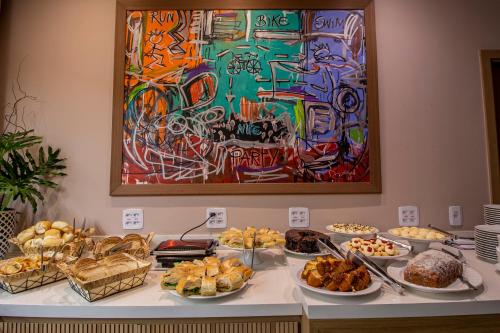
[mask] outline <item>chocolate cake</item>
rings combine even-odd
[[[324,240],[328,240],[329,236],[319,232],[311,230],[305,230],[291,229],[286,232],[285,235],[286,242],[285,247],[290,250],[295,252],[308,253],[316,253],[321,252],[319,248],[316,241],[317,239]]]

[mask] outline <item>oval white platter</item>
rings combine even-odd
[[[410,251],[408,249],[400,247],[394,244],[393,245],[398,248],[399,253],[398,255],[390,256],[367,256],[369,259],[386,260],[394,259],[402,257],[408,255]],[[341,249],[346,252],[350,251],[349,250],[347,246],[349,242],[350,241],[346,241],[341,244]]]
[[[291,254],[304,257],[314,257],[328,255],[329,253],[325,251],[317,253],[307,253],[297,252],[290,250],[285,247],[283,249],[285,253]]]
[[[407,237],[395,235],[391,233],[391,230],[393,230],[393,229],[389,229],[388,232],[389,235],[397,238],[415,242],[418,243],[430,243],[435,242],[442,243],[446,240],[450,238],[450,237],[445,236],[445,238],[441,239],[423,239]]]
[[[328,225],[327,227],[326,225],[326,230],[330,231],[332,233],[337,234],[344,237],[358,237],[366,239],[367,238],[375,238],[376,234],[380,232],[379,229],[375,228],[372,232],[358,233],[341,232],[335,231],[332,227],[332,225]]]
[[[400,283],[418,291],[432,293],[448,293],[461,292],[465,291],[470,290],[468,286],[464,283],[459,280],[461,279],[456,279],[453,283],[446,287],[442,288],[436,288],[423,286],[415,284],[409,282],[404,279],[404,270],[408,262],[400,261],[392,264],[387,267],[387,271],[388,275],[395,279]],[[481,275],[475,270],[467,266],[463,266],[463,277],[467,279],[474,287],[480,287],[483,282]]]
[[[222,250],[227,250],[242,251],[240,252],[247,251],[252,251],[252,248],[247,248],[231,247],[227,245],[219,245],[218,248]],[[279,249],[281,248],[279,247],[264,248],[262,247],[256,247],[255,250],[256,252],[260,252],[268,250]]]
[[[370,285],[365,289],[358,291],[352,292],[330,291],[324,288],[318,288],[310,286],[301,278],[301,276],[303,269],[299,267],[295,269],[292,273],[296,283],[302,288],[306,289],[319,294],[330,296],[352,297],[359,296],[367,295],[373,293],[377,291],[381,288],[382,284],[381,280],[374,280],[372,275],[372,281]]]
[[[177,293],[176,290],[169,290],[170,293],[180,298],[187,299],[202,300],[211,299],[215,299],[225,297],[232,295],[241,291],[247,286],[248,282],[247,280],[240,288],[229,292],[221,292],[217,291],[216,295],[211,296],[193,295],[187,296],[183,296]]]

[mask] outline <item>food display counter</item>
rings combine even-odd
[[[161,289],[159,284],[161,272],[151,270],[142,286],[93,302],[88,302],[70,288],[66,280],[16,294],[0,291],[0,327],[5,332],[19,332],[22,327],[28,332],[238,332],[350,332],[372,326],[372,331],[397,332],[404,327],[405,331],[459,331],[493,332],[500,327],[500,274],[495,271],[495,265],[478,260],[473,251],[464,251],[468,265],[476,269],[483,276],[483,286],[480,290],[451,294],[430,294],[407,290],[404,295],[399,295],[386,286],[371,295],[352,297],[330,297],[303,290],[297,286],[292,273],[295,267],[303,266],[307,259],[286,255],[280,250],[270,250],[260,255],[263,262],[258,266],[254,276],[243,290],[225,298],[200,300],[186,299]],[[222,255],[238,255],[237,251],[217,251]]]

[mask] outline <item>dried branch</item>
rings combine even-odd
[[[14,101],[13,103],[8,103],[4,106],[5,111],[4,115],[5,123],[4,129],[2,130],[2,134],[11,131],[15,132],[22,131],[27,131],[27,127],[24,119],[25,111],[25,105],[22,104],[26,101],[35,101],[38,99],[36,97],[29,94],[22,88],[21,81],[21,72],[22,66],[26,57],[19,63],[19,64],[15,83],[12,84],[11,91]]]

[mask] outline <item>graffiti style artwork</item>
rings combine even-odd
[[[121,185],[160,184],[198,184],[369,183],[371,178],[367,97],[367,54],[365,34],[365,15],[363,10],[225,10],[127,10],[125,32],[125,62],[123,86],[123,119]]]

